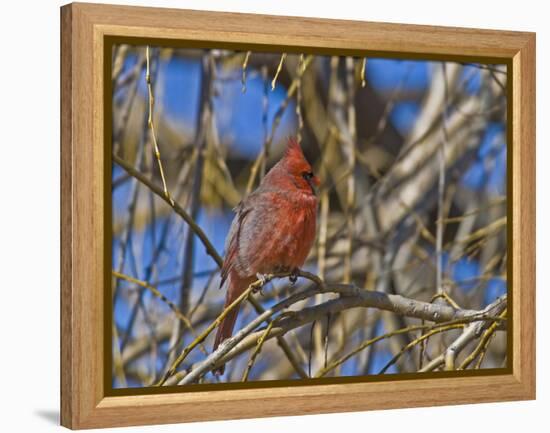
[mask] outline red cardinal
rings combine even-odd
[[[290,138],[284,156],[266,175],[257,189],[239,203],[235,209],[236,214],[232,222],[225,246],[226,254],[221,272],[221,287],[227,280],[227,291],[224,309],[228,306],[262,274],[293,270],[302,266],[314,242],[316,230],[317,199],[314,187],[319,185],[319,179],[313,174],[311,166],[305,158],[298,142]],[[216,349],[220,343],[231,336],[238,313],[238,307],[234,307],[219,325],[213,348]],[[223,374],[225,366],[221,366],[214,373]]]

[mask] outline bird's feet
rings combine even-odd
[[[291,275],[289,276],[289,280],[292,286],[293,285],[297,282],[297,281],[300,270],[298,268],[294,268],[293,270],[292,268]]]
[[[256,275],[257,279],[260,283],[260,286],[259,286],[253,290],[254,293],[258,293],[258,291],[262,297],[263,295],[263,288],[267,282],[267,275],[265,274],[257,273]]]

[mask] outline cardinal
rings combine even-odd
[[[234,301],[252,283],[266,274],[281,272],[292,272],[303,265],[315,240],[318,202],[315,189],[320,183],[306,159],[298,142],[294,138],[289,138],[284,155],[271,169],[263,179],[258,188],[241,201],[234,210],[236,214],[233,220],[226,240],[225,249],[226,253],[221,271],[220,289],[225,283],[227,287],[224,309]],[[213,347],[214,351],[225,340],[231,336],[240,309],[236,305],[219,324]],[[214,373],[220,375],[224,373],[225,366],[221,365]]]

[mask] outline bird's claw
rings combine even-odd
[[[257,273],[256,275],[257,279],[260,283],[260,286],[254,289],[253,291],[254,293],[258,293],[259,292],[262,297],[263,295],[263,288],[264,286],[267,282],[267,277],[265,274]]]
[[[258,273],[257,272],[256,276],[258,280],[259,281],[260,281],[262,286],[266,284],[267,280],[267,276],[266,274]]]
[[[290,276],[288,277],[291,284],[292,285],[293,285],[297,282],[299,269],[295,268],[296,269],[293,269]]]

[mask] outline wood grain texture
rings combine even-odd
[[[61,228],[60,232],[61,256],[60,264],[61,284],[61,360],[60,384],[61,392],[61,423],[66,426],[71,427],[72,419],[66,415],[71,413],[74,406],[73,399],[77,398],[74,390],[72,362],[74,353],[72,343],[73,330],[72,313],[72,200],[72,117],[72,10],[64,7],[61,11],[61,26],[62,30],[61,47],[61,81],[60,85],[61,97],[61,176]]]
[[[514,375],[531,397],[535,399],[535,316],[536,312],[535,303],[535,232],[536,228],[535,195],[536,154],[535,141],[535,39],[534,34],[513,58],[513,136],[512,203],[513,221],[512,239],[513,255],[513,338],[514,362],[513,369]]]
[[[71,4],[61,9],[61,100],[61,424],[71,428],[84,428],[285,415],[528,399],[535,397],[535,35],[528,33],[297,18],[84,4]],[[366,50],[424,55],[484,56],[513,62],[513,132],[512,202],[513,288],[513,373],[509,375],[391,381],[337,385],[324,385],[118,397],[105,397],[103,381],[103,277],[104,273],[103,252],[104,221],[103,64],[103,42],[106,35],[172,39],[177,40],[267,44],[320,48]]]

